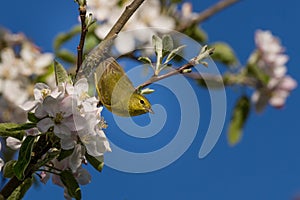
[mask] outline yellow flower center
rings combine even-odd
[[[42,89],[41,92],[43,100],[44,99],[52,92],[48,89]]]
[[[60,112],[59,113],[58,112],[53,120],[55,124],[60,124],[61,122],[64,118],[63,119],[63,114],[64,113]]]

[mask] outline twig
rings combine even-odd
[[[115,36],[116,35],[120,34],[119,33],[130,18],[134,13],[141,5],[145,0],[133,0],[131,4],[127,6],[126,7],[126,8],[122,14],[114,25],[104,39],[108,39]]]
[[[119,33],[129,19],[134,13],[138,8],[145,0],[133,0],[131,4],[126,7],[126,8],[117,21],[106,36],[105,36],[104,40],[91,51],[82,64],[77,70],[75,80],[77,80],[83,76],[87,74],[90,74],[99,64],[101,62],[105,59],[105,54],[108,50],[107,49],[112,45],[113,41]]]
[[[6,184],[3,188],[0,194],[1,194],[1,196],[5,199],[7,199],[17,187],[23,183],[23,181],[19,180],[18,180],[16,176],[15,176],[11,178],[7,184],[6,182]]]
[[[79,45],[77,47],[77,62],[76,77],[78,73],[78,72],[83,61],[83,51],[85,40],[86,35],[88,30],[86,24],[86,6],[80,6],[79,9],[79,13],[81,21],[81,33]]]
[[[158,81],[180,73],[184,74],[188,73],[185,71],[188,70],[198,64],[203,64],[206,68],[208,64],[204,61],[202,60],[213,54],[214,50],[214,48],[208,48],[208,46],[206,45],[204,46],[203,46],[198,55],[193,58],[187,63],[180,67],[176,69],[171,68],[171,71],[165,74],[161,75],[155,74],[149,79],[145,82],[137,87],[136,90],[139,90],[153,83]],[[160,62],[157,64],[160,65]],[[160,71],[159,69],[158,74]]]
[[[206,20],[210,17],[217,13],[218,12],[222,10],[223,10],[231,5],[240,1],[241,0],[222,0],[220,1],[214,5],[200,13],[198,15],[196,18],[187,23],[181,24],[177,29],[177,31],[182,32],[186,30],[187,29],[192,26],[200,23]]]
[[[191,61],[184,65],[176,69],[171,68],[173,70],[165,74],[157,76],[154,75],[149,79],[145,82],[141,84],[137,87],[136,86],[136,90],[138,90],[148,86],[155,82],[156,82],[169,77],[174,75],[181,74],[182,74],[184,70],[192,68],[192,67],[197,64],[192,60]]]
[[[260,83],[256,80],[250,77],[238,76],[241,74],[224,74],[223,76],[219,75],[215,75],[204,73],[199,74],[201,73],[192,72],[194,73],[184,73],[185,76],[193,79],[198,81],[201,85],[207,85],[208,87],[215,88],[221,88],[225,86],[241,85],[248,86],[254,88],[255,88],[259,87]],[[190,63],[187,64],[170,72],[163,75],[157,76],[153,76],[148,80],[142,84],[137,87],[136,90],[138,90],[148,86],[155,82],[156,82],[171,76],[182,73],[184,69],[188,69],[194,66]]]
[[[195,73],[188,73],[184,75],[195,80],[204,85],[207,83],[210,83],[210,85],[215,85],[213,86],[220,85],[225,86],[242,85],[251,87],[256,88],[259,84],[256,79],[249,77],[241,76],[241,74],[240,73],[236,74],[227,73],[221,76],[219,75],[215,75],[204,73],[205,74]]]

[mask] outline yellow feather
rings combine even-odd
[[[117,62],[114,58],[110,57],[105,60],[99,64],[94,73],[96,89],[98,94],[99,101],[109,110],[113,113],[117,115],[126,117],[133,116],[141,115],[149,112],[153,113],[150,103],[147,98],[140,94],[136,92],[132,83],[125,73],[123,69]]]

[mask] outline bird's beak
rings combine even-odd
[[[149,108],[147,109],[149,113],[154,114],[154,110],[153,112],[152,108]]]

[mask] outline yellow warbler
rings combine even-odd
[[[126,117],[139,115],[144,114],[149,112],[152,113],[151,105],[147,98],[142,95],[137,93],[132,83],[129,79],[125,73],[123,69],[117,62],[114,58],[111,57],[99,63],[99,64],[95,71],[95,83],[100,103],[113,113],[117,115]]]

